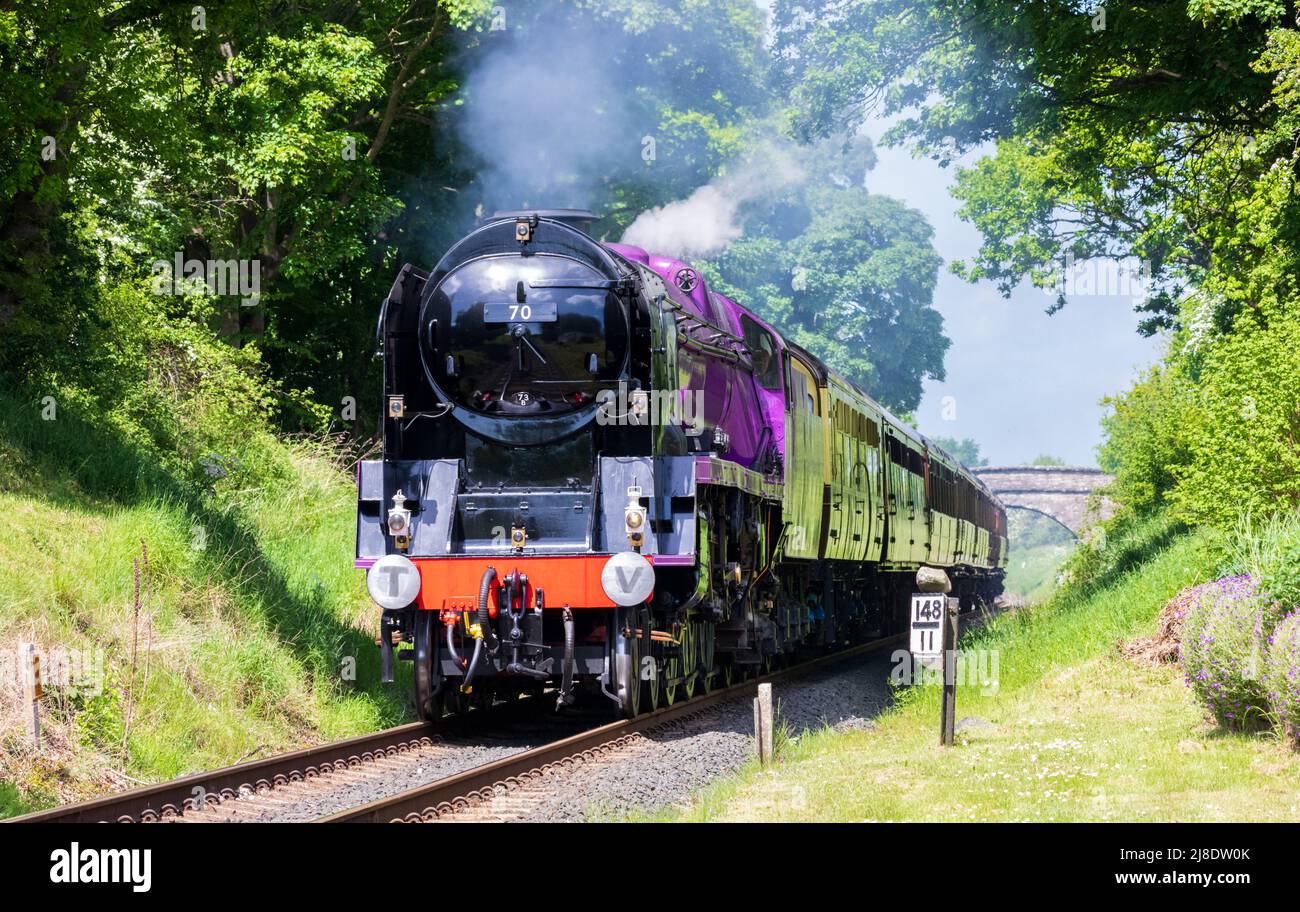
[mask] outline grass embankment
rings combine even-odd
[[[10,664],[20,642],[36,641],[45,653],[47,670],[72,649],[90,660],[77,679],[95,690],[95,649],[103,649],[102,691],[48,685],[42,704],[46,743],[38,753],[25,742],[19,684],[7,663],[0,702],[0,817],[112,789],[216,767],[245,758],[396,724],[406,718],[401,688],[379,688],[369,604],[352,562],[355,487],[347,465],[326,444],[278,439],[263,426],[251,425],[237,434],[240,442],[210,456],[199,480],[158,462],[146,441],[61,394],[55,419],[43,420],[42,403],[31,395],[0,392],[0,516],[0,650]],[[137,618],[133,596],[133,559],[142,556],[142,540],[148,557]]]
[[[1007,570],[1004,586],[1005,592],[1026,602],[1044,601],[1055,591],[1057,578],[1061,568],[1075,548],[1075,539],[1071,532],[1048,517],[1025,510],[1008,510],[1008,525],[1010,541]]]
[[[1017,596],[1025,602],[1038,602],[1048,599],[1056,588],[1056,578],[1064,562],[1068,559],[1071,549],[1069,545],[1055,544],[1024,548],[1011,547],[1008,557],[1008,566],[1004,589],[1007,594]]]
[[[1178,666],[1146,667],[1120,656],[1116,643],[1151,631],[1160,608],[1183,587],[1214,577],[1222,557],[1217,540],[1207,533],[1177,533],[1153,519],[1073,565],[1078,578],[1045,604],[1002,616],[962,638],[963,650],[997,650],[998,687],[991,693],[972,686],[959,689],[957,718],[966,720],[952,749],[936,747],[940,700],[937,686],[910,688],[872,730],[843,733],[812,732],[788,743],[778,763],[767,771],[750,766],[701,795],[690,810],[671,819],[705,820],[1174,821],[1300,820],[1300,757],[1269,735],[1229,733],[1215,725],[1187,687]]]

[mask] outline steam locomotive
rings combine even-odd
[[[382,610],[378,642],[384,681],[393,681],[395,661],[412,662],[416,706],[423,718],[436,721],[477,701],[553,692],[560,708],[585,696],[630,717],[808,654],[903,630],[914,573],[920,565],[946,568],[964,608],[1000,593],[1007,548],[1005,512],[987,488],[958,462],[753,313],[714,291],[689,263],[624,244],[598,242],[587,233],[596,216],[578,209],[499,212],[453,246],[430,273],[405,265],[382,306],[377,329],[384,370],[383,458],[359,463],[356,566],[366,570],[369,594]]]

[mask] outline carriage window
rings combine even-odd
[[[875,422],[869,419],[865,421],[865,433],[864,438],[869,445],[873,447],[878,446],[880,441],[879,429]]]
[[[795,358],[788,358],[792,388],[789,397],[789,407],[814,415],[819,413],[817,397],[818,386],[812,373],[801,361]]]
[[[798,372],[793,372],[791,378],[791,403],[801,402],[804,395],[804,379]]]
[[[920,452],[909,448],[907,452],[908,465],[908,469],[915,474],[923,477],[925,473],[923,457]]]
[[[775,344],[771,334],[748,317],[742,315],[741,319],[744,341],[751,354],[755,378],[762,387],[769,390],[781,390],[780,367]]]

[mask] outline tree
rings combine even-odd
[[[1277,197],[1277,180],[1293,173],[1296,52],[1300,46],[1289,4],[1270,0],[1197,0],[1187,4],[1110,0],[1100,21],[1095,7],[1059,0],[1026,4],[985,0],[854,0],[778,4],[775,22],[779,71],[791,96],[795,129],[805,136],[827,135],[862,122],[872,104],[902,116],[891,136],[943,161],[991,141],[996,153],[959,173],[956,194],[985,239],[980,253],[960,271],[970,279],[993,278],[1007,294],[1023,278],[1051,287],[1065,258],[1135,257],[1149,266],[1153,290],[1137,307],[1146,313],[1143,332],[1175,325],[1180,295],[1214,273],[1240,275],[1272,252],[1294,258],[1295,204]],[[1261,222],[1280,224],[1272,246],[1248,228]],[[1240,308],[1229,303],[1218,316],[1221,325]]]
[[[1034,458],[1030,465],[1037,466],[1049,467],[1060,466],[1066,466],[1066,461],[1058,457],[1046,454],[1042,454]]]
[[[745,236],[734,242],[708,266],[711,282],[723,293],[752,308],[798,344],[804,346],[891,409],[911,412],[920,402],[924,378],[944,379],[943,357],[950,343],[944,334],[942,317],[931,305],[941,259],[932,246],[933,231],[922,214],[889,197],[870,193],[862,187],[863,174],[875,161],[870,143],[837,140],[803,150],[801,165],[807,178],[760,196],[745,219]]]
[[[49,345],[77,337],[87,314],[61,302],[93,300],[98,282],[148,274],[157,258],[230,259],[257,266],[262,280],[262,307],[245,310],[231,297],[212,316],[229,331],[269,327],[265,340],[292,379],[338,376],[339,367],[318,362],[345,351],[297,330],[306,323],[325,328],[335,342],[356,325],[358,293],[393,249],[375,239],[401,209],[392,170],[428,147],[426,128],[410,129],[413,119],[456,86],[447,66],[453,36],[487,10],[486,0],[373,0],[357,5],[303,4],[272,6],[244,0],[211,7],[136,0],[104,12],[98,4],[78,3],[79,9],[18,2],[0,18],[0,94],[22,100],[0,118],[0,160],[6,165],[0,191],[0,321],[11,363],[49,357]],[[305,310],[312,314],[287,334],[277,332]],[[177,302],[176,316],[206,318],[208,313],[191,313]],[[56,154],[44,157],[46,132]]]
[[[1241,510],[1270,511],[1295,506],[1296,410],[1288,377],[1300,318],[1300,24],[1295,3],[1278,0],[1196,0],[1162,3],[1110,0],[1103,8],[1062,0],[1027,3],[957,0],[800,1],[777,4],[775,51],[796,132],[813,138],[853,127],[874,108],[900,115],[890,138],[945,161],[990,142],[994,151],[958,173],[955,194],[984,239],[976,258],[957,269],[969,279],[994,279],[1006,293],[1023,279],[1050,287],[1069,258],[1135,257],[1150,271],[1153,292],[1138,303],[1143,333],[1172,329],[1165,363],[1111,403],[1101,461],[1117,477],[1112,494],[1137,511],[1170,508],[1179,519],[1227,526]]]
[[[160,312],[207,327],[268,367],[272,378],[334,408],[353,397],[367,428],[379,376],[371,357],[376,310],[403,260],[429,266],[486,211],[501,205],[591,205],[604,216],[595,233],[615,238],[640,211],[681,197],[713,178],[776,127],[763,13],[750,1],[555,0],[494,10],[490,0],[369,0],[275,4],[242,0],[206,7],[169,0],[125,0],[108,8],[82,0],[60,5],[11,0],[0,4],[0,320],[0,348],[6,369],[74,372],[88,361],[103,287],[166,277],[175,258],[236,264],[259,279],[254,307],[240,294],[166,294]],[[941,377],[946,340],[930,301],[938,265],[925,219],[895,201],[866,193],[860,179],[871,149],[838,143],[804,150],[816,181],[769,195],[746,214],[750,234],[728,259],[723,280],[839,369],[901,411],[915,406],[924,377]],[[280,413],[287,425],[316,422],[302,397],[285,397]]]
[[[543,104],[587,110],[589,128],[569,138],[569,150],[598,144],[617,153],[597,161],[569,158],[599,192],[588,202],[607,212],[615,231],[638,211],[708,180],[735,151],[743,125],[769,105],[762,14],[747,0],[719,3],[567,0],[510,6],[498,24],[490,0],[361,0],[355,3],[272,4],[243,0],[205,7],[165,0],[129,0],[108,10],[85,0],[55,6],[19,0],[0,4],[0,340],[5,366],[77,368],[86,352],[51,358],[52,347],[83,344],[102,283],[148,277],[157,260],[237,261],[260,277],[259,305],[246,308],[236,296],[181,296],[169,302],[171,317],[209,323],[233,342],[258,348],[274,376],[335,406],[347,395],[365,406],[375,401],[377,366],[372,362],[374,316],[402,260],[431,266],[488,205],[501,205],[485,149],[549,150],[538,137],[492,132],[483,145],[467,127],[471,114],[510,98],[515,115]],[[608,80],[588,80],[563,93],[547,82],[585,60],[597,60]],[[483,73],[500,74],[502,92],[484,99]],[[591,40],[581,56],[566,38],[566,28]],[[645,134],[659,140],[652,162],[641,157]],[[601,113],[617,102],[623,116],[604,120]]]
[[[968,468],[977,468],[987,466],[988,460],[980,456],[979,445],[971,438],[964,438],[960,440],[948,437],[931,438],[932,443],[944,450]]]

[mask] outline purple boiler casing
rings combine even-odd
[[[785,404],[781,391],[764,389],[756,380],[751,372],[723,359],[696,352],[678,366],[690,370],[690,376],[682,390],[683,395],[696,390],[703,392],[706,425],[719,427],[729,435],[732,447],[725,457],[750,469],[758,461],[767,439],[773,443],[784,464],[785,454]],[[774,328],[752,312],[726,297],[710,290],[700,272],[681,259],[650,253],[639,247],[618,243],[604,243],[606,248],[626,259],[646,265],[663,279],[670,295],[689,313],[735,336],[743,336],[742,317],[747,317],[771,335],[781,371],[785,370],[786,351],[780,335]],[[691,270],[698,278],[692,290],[687,292],[678,287],[677,276],[684,270]],[[747,405],[754,402],[761,406],[757,414]]]

